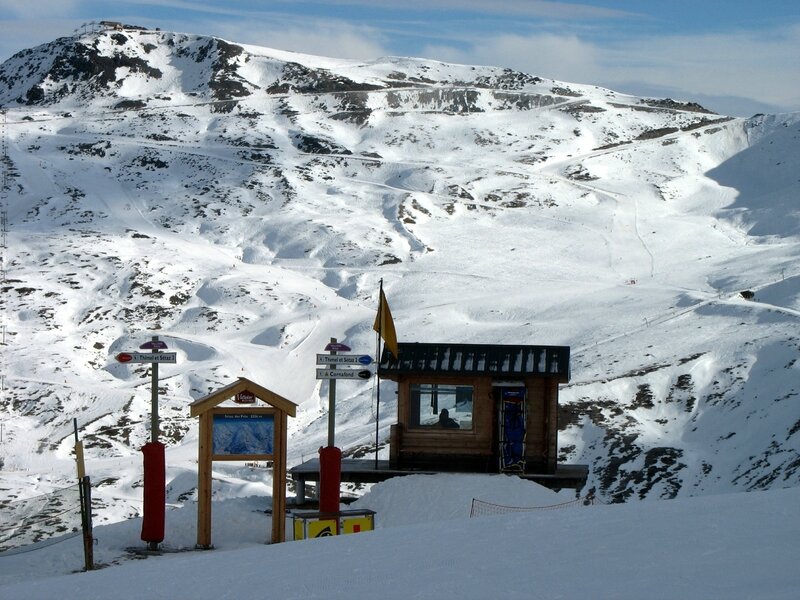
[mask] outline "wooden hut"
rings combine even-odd
[[[515,472],[521,474],[555,474],[557,469],[557,437],[558,385],[569,380],[570,347],[549,346],[418,343],[399,343],[397,360],[385,350],[379,368],[380,377],[397,382],[398,421],[391,427],[389,467],[393,469],[412,470],[488,472]]]
[[[550,346],[408,343],[399,343],[397,359],[385,350],[377,369],[381,378],[397,382],[397,422],[391,426],[389,460],[346,458],[342,459],[341,480],[356,483],[373,483],[410,473],[465,472],[489,473],[508,472],[555,489],[569,488],[580,489],[586,484],[588,465],[557,463],[558,445],[558,385],[569,381],[570,347]],[[319,459],[313,458],[289,470],[296,485],[297,502],[305,502],[305,483],[320,479]]]

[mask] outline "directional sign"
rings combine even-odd
[[[327,344],[324,349],[325,351],[346,352],[351,350],[351,348],[345,344],[336,342],[332,342]]]
[[[168,348],[166,342],[159,340],[151,340],[140,345],[140,349],[160,350],[164,350]]]
[[[372,357],[365,355],[340,355],[318,354],[316,356],[316,364],[320,365],[331,364],[358,365],[370,365],[373,361]]]
[[[372,372],[368,370],[344,369],[316,369],[316,379],[368,379],[372,376]]]
[[[122,352],[115,357],[118,362],[127,363],[176,363],[177,356],[176,352],[153,353],[149,353],[129,352],[131,353]]]

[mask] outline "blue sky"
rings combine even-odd
[[[104,19],[188,33],[216,35],[232,41],[306,53],[345,58],[371,59],[386,55],[415,56],[460,63],[503,66],[567,82],[594,84],[629,93],[697,101],[718,112],[745,117],[757,112],[800,111],[800,0],[619,0],[573,2],[526,0],[293,0],[117,0],[110,2],[79,0],[0,0],[0,61],[23,49],[72,33],[86,22]]]

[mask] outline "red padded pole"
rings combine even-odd
[[[141,539],[153,546],[163,541],[165,525],[165,502],[166,498],[165,485],[165,445],[159,442],[148,442],[142,448],[144,463],[144,497]]]
[[[319,508],[320,512],[339,513],[340,501],[341,463],[342,452],[339,448],[332,446],[319,448],[320,462],[320,475]]]

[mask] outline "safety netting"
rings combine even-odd
[[[589,506],[602,503],[593,495],[590,494],[574,500],[552,505],[529,507],[509,506],[492,503],[473,498],[471,506],[470,517],[476,517],[523,512],[532,512],[544,510],[555,510],[585,506]]]
[[[70,534],[77,535],[81,533],[81,504],[78,484],[33,497],[11,501],[0,501],[0,552],[34,544]]]

